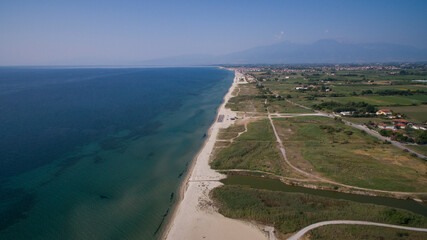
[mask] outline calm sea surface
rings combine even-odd
[[[176,192],[188,166],[206,138],[205,134],[215,118],[216,112],[234,77],[234,72],[213,68],[195,68],[115,69],[0,68],[0,239],[154,239],[158,238],[177,196]]]

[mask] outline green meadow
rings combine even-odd
[[[353,186],[394,191],[427,191],[427,166],[424,160],[413,156],[389,144],[385,144],[376,138],[364,132],[346,125],[339,121],[324,117],[308,117],[302,117],[274,119],[275,126],[281,136],[287,152],[288,159],[294,164],[305,171],[312,172],[335,181]]]
[[[225,185],[212,190],[211,195],[219,209],[220,213],[227,217],[253,221],[257,222],[264,225],[273,225],[278,232],[277,234],[285,238],[284,234],[296,232],[304,227],[317,222],[337,219],[356,220],[379,222],[399,225],[419,227],[427,227],[427,218],[408,211],[379,205],[361,203],[306,194],[255,189],[240,185]],[[333,234],[335,233],[333,229],[326,229],[327,233]],[[323,232],[315,233],[321,235],[326,234]],[[353,237],[349,239],[358,239]],[[426,234],[420,236],[426,236]]]

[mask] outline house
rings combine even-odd
[[[378,122],[377,127],[380,129],[395,130],[395,127],[393,125],[389,125],[385,123],[379,123]]]
[[[392,115],[392,111],[389,109],[381,109],[377,111],[376,114],[377,115]]]
[[[299,90],[306,90],[309,88],[305,87],[297,87],[294,89]]]
[[[401,129],[402,129],[406,128],[406,124],[401,123],[397,123],[396,125],[395,123],[395,126]]]
[[[411,125],[410,127],[416,130],[426,130],[426,128],[420,125]]]
[[[406,125],[411,122],[407,121],[409,120],[401,119],[394,119],[392,120],[395,125],[399,124],[403,124]]]
[[[351,115],[355,112],[351,111],[343,111],[339,113],[343,116]]]

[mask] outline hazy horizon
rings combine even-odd
[[[71,2],[61,1],[17,1],[0,3],[0,30],[3,34],[0,40],[0,65],[129,65],[142,61],[184,55],[196,55],[200,54],[217,55],[233,53],[260,46],[270,45],[285,41],[300,44],[308,44],[324,39],[332,39],[352,43],[362,43],[381,42],[412,46],[422,49],[427,49],[427,32],[424,27],[427,22],[427,2],[423,1],[359,1],[355,2],[341,1],[309,1],[218,1],[212,2],[190,1],[181,2],[169,1],[156,2],[132,1],[117,3],[113,1],[75,1]]]

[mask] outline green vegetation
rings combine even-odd
[[[421,130],[411,130],[413,138],[409,137],[406,132],[394,131],[382,129],[378,132],[383,136],[390,137],[392,140],[402,142],[407,142],[412,143],[414,142],[418,144],[426,144],[427,142],[427,131]]]
[[[415,106],[395,107],[391,107],[391,110],[398,113],[403,114],[405,118],[414,122],[421,123],[426,123],[427,121],[427,105],[421,105],[419,106]]]
[[[427,227],[427,218],[407,211],[378,205],[357,203],[351,201],[334,199],[306,194],[298,193],[291,193],[263,190],[259,190],[241,186],[224,185],[213,190],[211,194],[219,207],[219,212],[228,217],[249,220],[254,220],[260,223],[270,225],[274,225],[275,229],[285,234],[294,232],[308,225],[321,221],[341,219],[370,221],[417,227]]]
[[[269,113],[303,113],[314,112],[292,104],[287,100],[323,111],[334,112],[354,112],[346,120],[375,127],[378,123],[393,124],[392,120],[375,114],[378,109],[392,109],[395,116],[401,114],[403,118],[419,123],[427,123],[427,83],[413,80],[427,78],[427,65],[416,65],[360,68],[356,65],[343,70],[330,66],[274,66],[260,67],[250,74],[258,80],[257,84],[241,85],[227,105],[232,110],[265,114],[268,106]],[[381,140],[353,127],[345,125],[339,118],[334,119],[316,116],[273,118],[274,123],[286,149],[287,157],[295,166],[307,172],[344,184],[373,189],[408,192],[427,192],[427,162],[408,152],[397,148],[389,142]],[[291,233],[315,222],[338,219],[371,221],[417,227],[427,227],[427,216],[423,207],[389,201],[383,202],[359,195],[343,196],[339,193],[305,188],[286,190],[271,183],[259,183],[247,184],[243,182],[232,183],[232,176],[223,181],[225,185],[215,189],[211,193],[220,213],[228,217],[254,221],[276,227],[279,237],[286,238]],[[231,173],[263,177],[279,178],[277,176],[304,178],[287,165],[282,158],[268,118],[247,124],[247,132],[238,135],[245,130],[242,124],[220,131],[211,163],[212,168],[225,171],[229,169],[243,169],[248,171]],[[312,239],[425,239],[427,234],[369,226],[326,226],[309,232]],[[394,134],[396,140],[416,138],[415,142],[427,142],[427,131],[408,128]],[[407,145],[412,149],[427,155],[427,145]],[[339,190],[347,189],[320,181],[309,183]],[[416,194],[418,198],[425,199],[424,194]],[[275,173],[270,175],[261,172]]]
[[[268,119],[263,119],[258,121],[248,124],[248,132],[247,132],[243,134],[237,139],[235,140],[240,141],[258,141],[275,142],[275,138],[273,130]]]
[[[350,185],[369,188],[396,191],[427,191],[427,167],[424,161],[378,139],[361,131],[346,125],[339,121],[324,117],[295,117],[293,118],[286,118],[274,119],[275,126],[283,140],[289,160],[299,167],[309,172],[313,171],[335,181]]]
[[[333,100],[341,103],[356,102],[362,102],[373,105],[378,107],[380,106],[384,107],[395,106],[408,106],[420,104],[423,102],[411,97],[399,96],[352,96],[350,97],[339,97],[333,98]],[[319,98],[319,100],[324,101],[325,101],[332,98],[328,98],[326,97],[324,98]]]
[[[237,91],[237,96],[230,98],[225,107],[229,108],[234,111],[252,112],[256,112],[265,113],[266,111],[264,102],[267,97],[262,89],[256,88],[255,84],[246,84],[242,85],[238,85],[239,91]]]
[[[312,107],[317,110],[323,110],[325,109],[330,110],[333,112],[343,112],[348,111],[353,113],[352,116],[363,116],[375,114],[377,110],[374,106],[363,102],[356,102],[340,103],[332,101],[328,101],[330,102],[324,102],[320,104],[316,104]]]
[[[407,148],[408,146],[408,148],[413,150],[416,151],[416,152],[424,155],[427,156],[427,145],[406,145]]]
[[[268,119],[264,119],[248,124],[248,132],[244,133],[237,138],[227,147],[219,150],[213,157],[211,164],[212,168],[217,169],[241,169],[258,170],[277,173],[278,174],[284,174],[285,170],[272,129]]]
[[[220,129],[218,135],[218,139],[226,140],[237,137],[239,133],[245,131],[245,126],[242,124],[233,124],[233,125],[225,129]]]
[[[273,98],[269,99],[268,100],[268,106],[270,113],[311,113],[314,111],[312,110],[303,108],[290,103],[283,99],[277,100],[279,99]]]
[[[425,66],[417,66],[417,68],[409,70],[405,69],[402,71],[408,71],[415,74],[399,75],[394,71],[385,69],[353,70],[324,70],[314,67],[308,67],[310,71],[302,71],[303,68],[291,67],[296,72],[274,72],[267,70],[274,67],[265,67],[267,71],[251,72],[252,75],[262,82],[263,86],[276,92],[282,96],[288,98],[292,98],[292,101],[308,106],[312,106],[323,102],[332,101],[344,104],[351,102],[362,102],[379,107],[402,106],[420,105],[427,101],[427,84],[424,82],[411,81],[427,75],[427,71]]]
[[[313,230],[307,233],[307,235],[310,235],[312,239],[323,240],[340,240],[344,239],[349,240],[354,240],[358,239],[371,240],[385,239],[390,240],[403,240],[407,239],[416,240],[422,240],[427,239],[427,233],[423,232],[408,231],[396,229],[380,227],[372,226],[350,225],[332,225],[328,226],[324,226]]]

